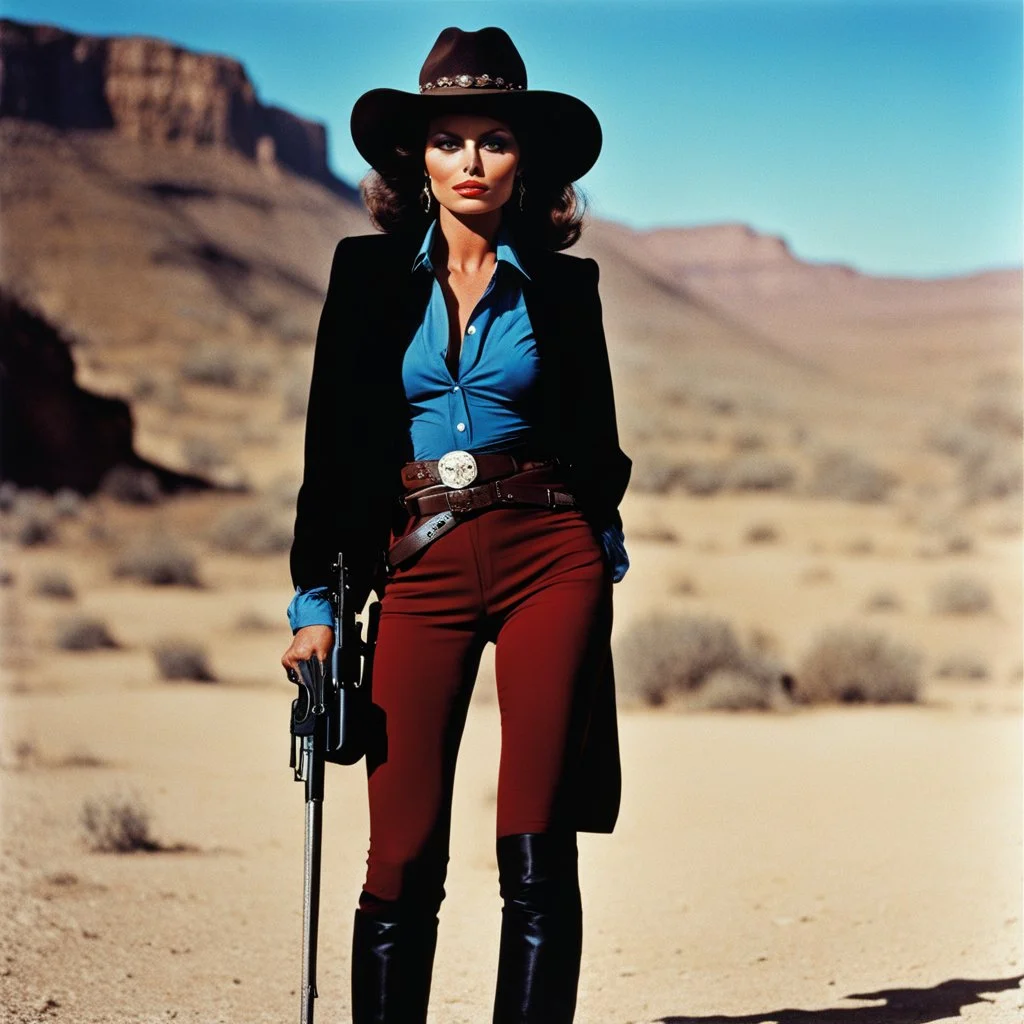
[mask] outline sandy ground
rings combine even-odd
[[[1021,1014],[1021,728],[1015,712],[965,710],[954,702],[944,706],[804,711],[787,715],[684,715],[639,711],[622,713],[624,803],[615,834],[580,836],[586,936],[578,1021],[691,1024],[871,1024],[960,1020],[1016,1024]],[[81,689],[7,695],[3,714],[6,735],[35,736],[36,751],[3,774],[3,999],[7,1021],[150,1022],[172,1020],[257,1024],[296,1017],[301,918],[302,789],[292,781],[286,758],[289,685],[283,681],[254,685],[84,684]],[[496,963],[499,910],[492,836],[499,722],[481,677],[460,760],[448,893],[442,916],[431,1017],[438,1024],[488,1021]],[[366,832],[364,773],[362,767],[329,769],[318,1020],[346,1021],[349,927],[364,865]],[[77,816],[85,798],[133,792],[152,810],[156,837],[194,850],[121,856],[86,852]],[[76,764],[87,751],[103,764]]]

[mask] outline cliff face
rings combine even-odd
[[[126,401],[94,394],[76,385],[74,363],[67,340],[40,315],[0,287],[0,470],[4,479],[23,487],[54,491],[67,487],[89,495],[99,487],[106,473],[117,466],[150,471],[164,491],[207,488],[209,484],[201,478],[177,473],[140,457],[133,448],[133,417]]]
[[[242,63],[221,55],[196,53],[155,38],[78,35],[55,26],[26,23],[0,18],[0,116],[41,121],[61,129],[110,130],[139,141],[187,146],[207,146],[233,150],[271,170],[278,166],[322,183],[339,194],[351,197],[354,190],[332,174],[327,163],[325,126],[260,102]]]

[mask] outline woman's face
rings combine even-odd
[[[453,213],[463,215],[490,212],[503,206],[512,195],[521,148],[507,123],[486,116],[471,114],[445,114],[429,121],[425,152],[425,168],[430,177],[432,191],[438,202]]]

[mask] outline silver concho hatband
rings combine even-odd
[[[445,453],[438,461],[438,471],[441,482],[450,487],[459,488],[467,486],[477,477],[478,469],[475,459],[469,452],[462,450],[455,450]]]

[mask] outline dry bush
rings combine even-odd
[[[990,446],[983,455],[963,459],[961,463],[959,481],[965,499],[969,504],[1021,495],[1023,478],[1020,446],[1016,444],[1000,440]]]
[[[59,621],[55,626],[54,639],[55,646],[61,650],[74,651],[88,651],[115,648],[119,646],[111,634],[105,622],[99,618],[83,615],[76,615]]]
[[[688,574],[684,574],[674,579],[671,585],[671,592],[675,594],[686,596],[696,596],[699,592],[699,588],[693,577]]]
[[[736,457],[726,464],[725,471],[728,486],[741,491],[777,491],[790,489],[796,481],[797,475],[795,467],[785,460],[758,453],[748,453]]]
[[[810,494],[816,497],[830,498],[865,503],[885,502],[898,479],[889,471],[871,464],[854,453],[846,450],[836,450],[823,453],[816,459],[808,487]]]
[[[52,498],[52,509],[57,518],[68,519],[76,519],[80,517],[85,503],[81,494],[71,488],[59,488]]]
[[[205,473],[227,464],[228,459],[222,447],[207,437],[197,436],[190,436],[183,439],[181,443],[181,451],[188,470],[194,473]]]
[[[630,479],[630,486],[638,491],[662,494],[668,493],[681,484],[684,467],[680,463],[653,452],[645,451],[638,457],[634,464]]]
[[[795,697],[806,703],[832,702],[851,703],[858,702],[879,703],[912,702],[917,701],[920,688],[921,655],[913,649],[892,641],[882,633],[852,628],[834,628],[825,631],[812,646],[800,665],[795,679]]]
[[[714,618],[658,613],[636,623],[617,644],[620,687],[627,696],[654,706],[661,705],[674,693],[691,693],[715,672],[724,670],[743,675],[765,688],[777,686],[782,672],[766,658],[744,650],[728,622]]]
[[[284,552],[290,549],[293,538],[293,527],[291,521],[286,521],[279,512],[266,505],[257,505],[236,509],[224,514],[215,525],[211,534],[211,543],[220,550],[248,554],[268,554]]]
[[[48,569],[37,574],[33,582],[33,593],[37,595],[62,600],[73,600],[76,595],[75,589],[67,573],[60,569]]]
[[[698,711],[780,710],[789,706],[790,702],[782,686],[766,685],[764,680],[744,672],[731,669],[718,669],[711,673],[687,701],[687,709]]]
[[[136,796],[109,796],[101,799],[87,800],[83,805],[81,819],[90,849],[96,852],[130,853],[137,852],[154,852],[164,848],[150,833],[150,813]]]
[[[962,651],[945,656],[935,667],[935,675],[940,678],[947,678],[973,680],[984,680],[990,677],[989,668],[982,656],[976,652]]]
[[[50,508],[40,505],[34,508],[27,509],[19,515],[18,521],[15,532],[15,539],[20,546],[27,547],[40,546],[53,543],[58,539],[54,514]]]
[[[7,513],[13,511],[16,505],[18,494],[18,487],[11,481],[3,481],[0,485],[0,512]]]
[[[633,539],[661,543],[678,543],[681,539],[675,530],[662,524],[650,524],[646,525],[631,525],[629,529],[629,538]]]
[[[977,578],[961,574],[953,574],[935,583],[931,592],[931,605],[934,613],[944,615],[956,615],[965,616],[985,613],[991,610],[993,603],[991,591],[987,584]]]
[[[241,613],[236,621],[235,628],[240,631],[247,632],[262,632],[281,628],[277,622],[270,621],[258,611],[248,610]]]
[[[684,464],[679,475],[679,481],[688,493],[695,496],[710,496],[728,486],[729,480],[728,468],[723,464],[716,462],[694,462]]]
[[[751,544],[767,544],[777,542],[780,538],[780,533],[777,527],[773,524],[765,522],[752,524],[747,530],[744,535],[745,542]]]
[[[125,504],[148,505],[158,503],[163,497],[158,478],[151,470],[121,464],[112,468],[104,475],[99,488],[101,493],[108,495],[117,501]]]
[[[180,376],[191,382],[211,385],[232,389],[252,389],[263,383],[269,375],[269,369],[266,365],[235,345],[228,343],[202,342],[192,346],[186,354],[179,368]]]
[[[846,553],[852,556],[866,556],[874,553],[875,549],[875,543],[872,538],[866,536],[863,536],[852,539],[845,547]]]
[[[1019,390],[1015,388],[1007,391],[999,391],[980,397],[970,410],[969,417],[972,424],[981,429],[1019,440],[1024,432],[1024,417]]]
[[[195,558],[169,537],[157,535],[147,540],[138,540],[118,556],[112,570],[115,577],[133,579],[152,585],[176,585],[198,587],[202,585],[199,578]]]
[[[768,446],[768,436],[760,429],[753,426],[747,426],[737,430],[732,438],[732,447],[739,452],[761,451]]]
[[[214,682],[218,679],[209,666],[207,652],[201,644],[187,639],[177,638],[168,638],[154,645],[153,653],[160,678],[167,680],[183,680],[201,682]]]
[[[292,420],[305,418],[310,388],[310,371],[306,366],[301,369],[295,369],[285,380],[281,388],[282,404],[282,415],[284,420]]]
[[[871,594],[865,603],[865,612],[881,612],[898,611],[902,609],[902,601],[900,597],[895,591],[888,589],[880,589]]]

